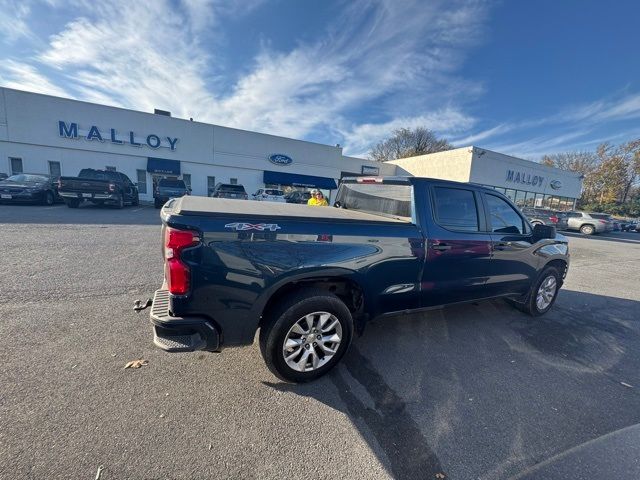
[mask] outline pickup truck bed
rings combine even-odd
[[[232,199],[213,198],[192,196],[176,199],[170,207],[176,215],[215,217],[226,217],[248,219],[262,218],[267,217],[271,219],[288,219],[320,221],[333,222],[331,221],[347,222],[360,221],[374,223],[411,223],[409,218],[394,217],[372,214],[355,210],[350,210],[338,208],[320,207],[311,207],[307,205],[276,202],[252,202],[248,204],[247,201]]]

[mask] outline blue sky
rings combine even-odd
[[[398,127],[425,125],[459,146],[471,144],[535,160],[546,153],[593,148],[602,141],[617,143],[640,137],[640,1],[552,0],[484,2],[385,0],[316,1],[306,0],[157,0],[153,1],[79,0],[0,0],[0,85],[146,111],[156,108],[170,110],[174,116],[330,144],[341,143],[347,154],[365,155],[370,146]]]

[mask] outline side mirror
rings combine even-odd
[[[342,205],[340,201],[336,201],[333,206],[336,208],[342,208]]]
[[[556,235],[556,226],[549,226],[540,224],[536,224],[533,229],[533,237],[536,239],[555,239]]]

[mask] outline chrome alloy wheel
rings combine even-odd
[[[294,370],[304,372],[316,370],[326,364],[338,351],[342,338],[342,326],[336,316],[327,312],[313,312],[299,319],[290,329],[285,338],[282,351],[284,359],[287,365]]]
[[[542,311],[549,307],[556,293],[557,287],[557,282],[555,276],[550,275],[544,279],[539,288],[537,293],[536,300],[536,305],[539,311]]]

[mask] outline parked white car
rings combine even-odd
[[[251,196],[255,200],[261,201],[282,202],[286,202],[286,199],[284,197],[284,193],[282,190],[274,189],[259,189]]]

